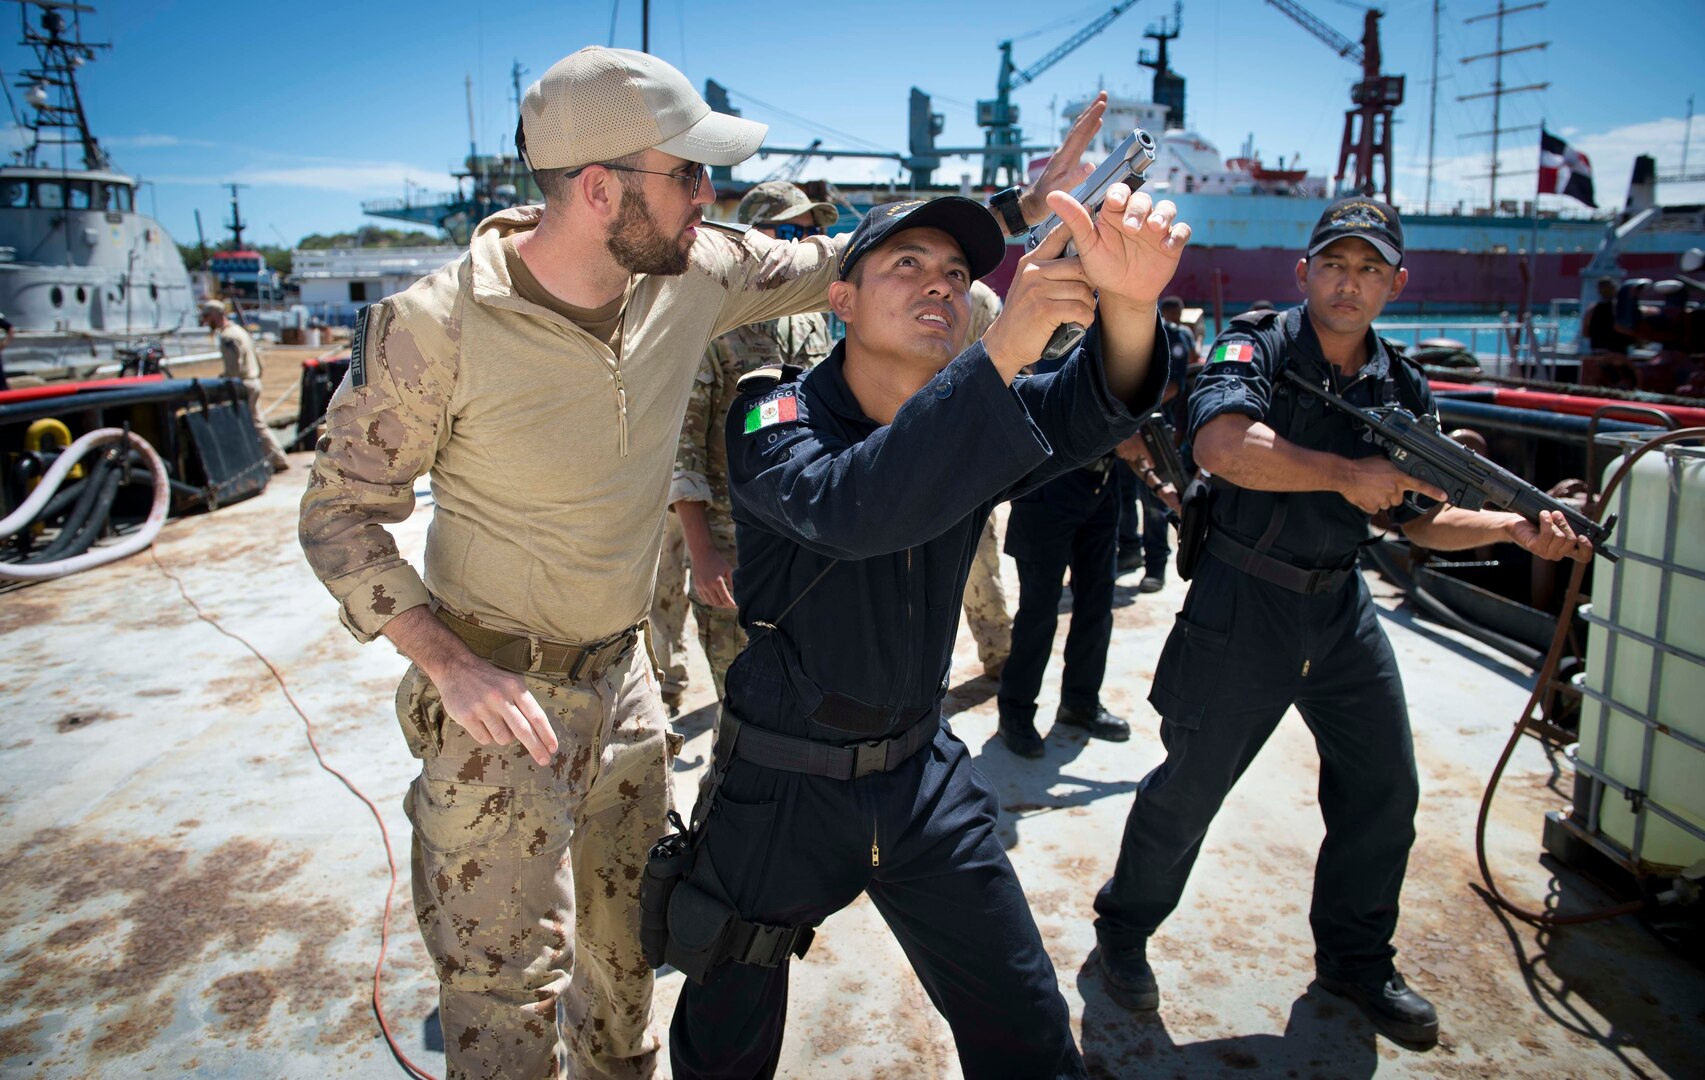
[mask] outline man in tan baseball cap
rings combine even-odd
[[[554,1076],[642,1078],[653,1074],[659,1042],[650,1028],[653,982],[639,939],[639,889],[649,845],[665,833],[675,736],[640,642],[645,630],[678,437],[699,359],[711,339],[739,326],[825,308],[844,242],[818,235],[790,241],[702,220],[714,193],[706,165],[737,163],[758,149],[765,125],[713,113],[680,73],[648,54],[588,47],[556,64],[524,94],[517,142],[544,196],[544,205],[505,208],[480,223],[463,258],[363,311],[352,339],[350,373],[331,402],[298,523],[303,550],[359,642],[385,636],[413,662],[396,697],[402,732],[422,768],[404,804],[413,826],[414,909],[438,975],[448,1077]],[[416,479],[430,472],[435,505],[421,572],[403,559],[386,527],[412,514]],[[1055,158],[1077,162],[1098,124],[1087,123]],[[1062,166],[1039,190],[1076,183],[1078,171]]]

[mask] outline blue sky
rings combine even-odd
[[[243,206],[253,241],[275,244],[374,221],[359,212],[363,199],[402,195],[406,182],[440,190],[469,143],[464,77],[473,77],[479,146],[486,151],[509,139],[515,122],[507,72],[517,59],[533,78],[580,45],[610,43],[638,48],[640,0],[556,3],[423,0],[268,5],[180,0],[100,4],[85,35],[115,45],[80,76],[91,120],[118,165],[150,182],[141,199],[181,242],[194,242],[197,208],[212,240],[229,206],[220,181],[244,181]],[[981,144],[971,106],[993,92],[1001,39],[1013,38],[1015,60],[1023,68],[1112,5],[1110,0],[1079,4],[869,2],[713,4],[652,0],[652,50],[702,85],[708,76],[730,86],[747,116],[771,123],[771,144],[905,147],[906,100],[913,84],[931,93],[947,120],[942,145]],[[1595,0],[1552,0],[1544,9],[1508,17],[1506,45],[1549,40],[1550,48],[1508,58],[1505,84],[1552,83],[1549,90],[1506,98],[1505,126],[1545,121],[1592,156],[1601,206],[1620,202],[1634,154],[1654,152],[1662,172],[1679,166],[1688,96],[1705,112],[1705,13],[1697,0],[1607,5]],[[1188,79],[1190,125],[1231,155],[1250,133],[1267,160],[1298,153],[1313,172],[1331,174],[1355,68],[1260,0],[1186,0],[1172,65]],[[1460,57],[1491,50],[1493,22],[1463,23],[1495,7],[1495,0],[1443,4],[1434,203],[1481,197],[1487,140],[1458,137],[1491,127],[1489,102],[1456,102],[1490,84],[1491,63],[1462,64]],[[1017,93],[1029,142],[1050,129],[1050,107],[1100,86],[1147,97],[1151,73],[1135,65],[1143,29],[1172,11],[1170,0],[1143,0],[1090,42]],[[1409,76],[1395,136],[1399,202],[1420,201],[1425,167],[1432,0],[1399,0],[1382,21],[1385,70]],[[28,58],[10,5],[0,13],[0,62],[9,83]],[[1305,0],[1305,6],[1349,37],[1360,38],[1361,12],[1345,0]],[[887,178],[894,165],[841,160],[809,167],[805,177]],[[1512,136],[1521,146],[1502,155],[1505,169],[1531,168],[1537,132]],[[1705,171],[1705,120],[1694,121],[1689,170]],[[1705,183],[1664,189],[1666,201],[1705,201]],[[948,182],[981,164],[955,157],[936,176]],[[774,158],[741,166],[737,176],[759,178],[781,163]],[[1524,175],[1500,184],[1505,195],[1532,189]]]

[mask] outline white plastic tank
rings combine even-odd
[[[1705,448],[1669,446],[1644,454],[1612,497],[1619,522],[1612,543],[1626,554],[1618,563],[1596,562],[1591,603],[1582,607],[1589,629],[1577,763],[1594,780],[1592,806],[1575,808],[1601,836],[1612,841],[1645,870],[1683,868],[1705,857],[1705,837],[1664,817],[1666,811],[1705,835],[1705,678]],[[1605,470],[1605,482],[1622,465],[1620,456]],[[1621,440],[1625,454],[1639,442],[1635,437]]]

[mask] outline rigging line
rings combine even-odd
[[[680,66],[683,71],[689,67],[687,55],[687,36],[685,30],[685,14],[686,0],[677,0],[677,25],[680,42],[681,62]]]
[[[1037,29],[1013,36],[1009,40],[1014,43],[1034,38],[1058,29],[1076,24],[1098,14],[1105,8],[1105,4],[1097,4],[1060,18]]]
[[[2,70],[0,70],[0,90],[4,90],[5,97],[16,127],[22,128],[26,126],[17,108],[14,100],[10,92],[10,86],[6,79]]]
[[[774,112],[812,130],[821,131],[869,149],[890,152],[889,148],[798,115],[763,101],[741,91],[729,89],[728,93],[732,96],[737,97]]]
[[[615,40],[620,0],[612,0],[609,35],[607,47],[613,48],[615,45]]]

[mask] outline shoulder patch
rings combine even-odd
[[[748,406],[743,423],[743,433],[750,436],[764,428],[780,424],[798,422],[797,387],[785,384]]]
[[[1216,343],[1205,362],[1210,365],[1224,362],[1251,363],[1254,358],[1253,343],[1247,340],[1231,340]]]
[[[367,383],[367,351],[369,347],[376,347],[382,342],[389,321],[390,305],[381,302],[364,306],[357,313],[350,343],[350,364],[348,376],[353,388],[363,388]]]
[[[1275,309],[1261,309],[1244,312],[1228,320],[1228,324],[1243,327],[1262,328],[1268,325],[1277,318],[1281,313]]]
[[[741,376],[737,381],[737,391],[741,394],[761,394],[777,387],[795,382],[805,370],[802,366],[784,363],[779,365],[768,365],[757,368]]]

